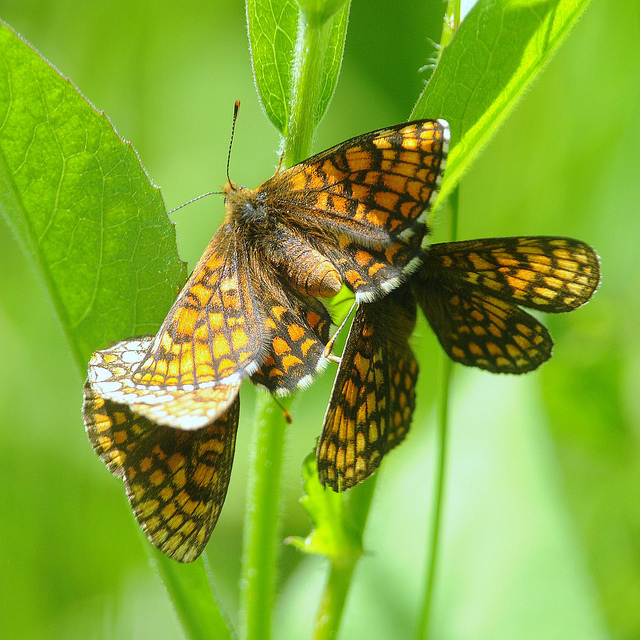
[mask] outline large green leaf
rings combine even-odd
[[[185,267],[178,257],[174,227],[168,220],[159,190],[150,181],[131,145],[121,140],[106,117],[94,109],[73,86],[7,27],[0,25],[0,41],[0,208],[15,230],[44,281],[81,370],[93,349],[115,339],[156,330],[185,279]],[[155,560],[189,638],[231,637],[210,592],[202,559],[184,568],[161,556]]]
[[[7,27],[0,25],[0,208],[16,231],[46,285],[78,363],[84,365],[93,350],[115,339],[156,330],[185,278],[185,268],[178,256],[174,228],[167,217],[159,190],[149,180],[134,149],[117,135],[106,116],[97,112],[75,88]]]
[[[412,117],[418,118],[433,117],[445,118],[451,124],[452,142],[447,169],[439,199],[447,197],[459,182],[462,176],[553,55],[588,4],[590,0],[485,0],[477,4],[463,21],[449,45],[444,48],[437,69],[413,110]]]

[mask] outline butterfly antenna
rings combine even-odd
[[[234,111],[233,115],[231,136],[229,145],[226,171],[227,183],[231,185],[231,182],[229,174],[229,170],[231,154],[235,131],[236,121],[237,121],[240,105],[240,101],[236,99],[234,106]]]
[[[196,201],[206,197],[210,195],[221,195],[224,193],[220,191],[213,191],[205,193],[193,198],[188,201],[169,211],[166,215],[170,215],[178,210]]]

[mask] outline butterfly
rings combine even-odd
[[[158,423],[181,428],[197,428],[203,420],[186,412],[177,417],[162,407],[161,398],[173,401],[167,394],[235,384],[247,377],[274,393],[286,393],[309,384],[318,369],[325,365],[324,349],[329,337],[331,316],[320,299],[334,296],[345,284],[360,302],[378,300],[405,280],[420,264],[427,212],[437,193],[446,160],[449,138],[448,124],[441,120],[420,120],[382,129],[353,138],[275,175],[254,190],[227,182],[224,187],[226,216],[223,224],[214,236],[140,362],[130,369],[126,388],[114,382],[97,355],[89,364],[89,381],[95,392],[103,398],[134,407],[136,412],[144,402],[151,407],[145,415]],[[218,416],[225,411],[229,403],[221,403]]]
[[[568,312],[584,304],[592,297],[600,282],[599,257],[589,245],[574,239],[536,236],[532,237],[492,238],[435,244],[426,248],[422,265],[408,282],[381,301],[360,306],[355,315],[336,377],[316,454],[320,482],[336,491],[342,491],[364,480],[378,467],[383,456],[404,438],[411,423],[418,370],[409,342],[415,321],[416,302],[421,309],[447,355],[456,362],[496,373],[524,373],[535,369],[551,357],[553,341],[547,329],[522,307],[553,313]]]
[[[400,285],[420,264],[428,209],[434,202],[445,166],[450,133],[446,121],[420,119],[355,137],[288,169],[279,172],[256,189],[241,188],[228,180],[224,187],[226,216],[156,335],[131,338],[92,354],[85,388],[84,419],[90,441],[111,472],[123,479],[134,515],[152,543],[169,556],[184,563],[198,557],[212,532],[224,501],[231,471],[239,413],[238,387],[246,376],[273,393],[285,393],[307,385],[326,361],[324,354],[332,319],[321,299],[334,296],[345,284],[361,302],[379,299]]]

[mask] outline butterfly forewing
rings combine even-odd
[[[331,259],[338,268],[346,284],[355,292],[359,301],[374,300],[397,286],[420,262],[420,245],[426,229],[426,215],[435,198],[445,166],[449,137],[448,124],[440,120],[425,120],[407,123],[356,137],[276,175],[258,189],[257,196],[267,208],[288,213],[283,217],[287,222],[307,232],[321,253]]]
[[[587,302],[596,290],[600,279],[599,258],[589,245],[575,239],[555,237],[512,237],[508,238],[490,238],[432,245],[427,252],[421,273],[428,275],[438,273],[437,277],[462,287],[470,286],[505,301],[546,312],[567,312]]]
[[[131,507],[138,522],[150,541],[165,554],[177,561],[188,562],[195,560],[202,552],[215,526],[226,496],[232,465],[238,421],[239,401],[237,397],[228,410],[209,426],[195,431],[187,431],[158,425],[132,411],[129,407],[101,398],[86,381],[84,392],[84,419],[89,439],[95,451],[113,474],[123,479]]]
[[[139,385],[162,387],[199,387],[236,382],[256,370],[265,354],[268,332],[262,306],[262,294],[254,281],[243,230],[228,222],[216,234],[163,323],[146,357],[133,376],[134,382]]]
[[[408,342],[416,321],[416,306],[408,286],[403,286],[379,302],[361,305],[356,312],[346,343],[325,418],[322,434],[317,449],[319,481],[337,491],[343,491],[364,480],[376,470],[385,454],[402,440],[409,428],[415,404],[415,386],[419,368]]]

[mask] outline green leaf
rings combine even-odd
[[[247,0],[247,13],[254,77],[260,98],[267,115],[277,129],[284,134],[287,127],[289,108],[291,100],[294,50],[296,45],[300,8],[297,0]]]
[[[159,190],[151,183],[131,145],[121,140],[104,114],[98,113],[75,88],[5,25],[0,25],[0,208],[19,237],[47,287],[82,372],[92,350],[115,339],[157,330],[185,278],[185,266],[177,255],[175,231],[167,216]],[[181,567],[162,556],[155,561],[189,638],[231,637],[213,599],[201,561],[190,567]]]
[[[247,11],[254,75],[261,101],[269,118],[286,139],[285,157],[288,166],[309,156],[314,131],[326,111],[334,93],[341,65],[350,4],[343,0],[310,0],[303,5],[285,0],[247,0]]]
[[[151,183],[131,145],[121,140],[104,114],[98,113],[74,87],[6,26],[0,24],[0,208],[14,229],[45,283],[77,361],[82,370],[93,350],[118,338],[156,331],[185,278],[185,268],[177,254],[175,231],[167,217],[159,190]]]
[[[466,17],[450,43],[443,50],[437,69],[413,110],[412,118],[440,117],[449,121],[452,133],[452,145],[439,199],[447,197],[460,180],[463,174],[512,110],[552,56],[557,50],[588,4],[590,0],[485,0],[477,4]]]
[[[340,494],[324,488],[318,480],[315,452],[311,452],[305,459],[302,468],[302,476],[304,493],[300,501],[312,520],[315,529],[305,538],[291,536],[285,541],[306,553],[324,555],[335,561],[346,558],[357,559],[362,553],[362,530],[357,527],[354,522],[344,499],[345,494]],[[354,488],[352,492],[358,489]]]

